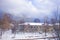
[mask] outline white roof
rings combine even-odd
[[[18,25],[29,25],[27,24],[32,25],[41,25],[45,23],[32,23],[28,22],[30,23],[27,22],[26,23],[20,24]]]
[[[34,23],[30,22],[26,22],[22,24],[18,24],[21,25],[29,25],[27,24],[32,25],[43,25],[44,23]],[[52,24],[48,24],[50,26],[54,26]],[[45,25],[46,25],[47,24],[45,24]]]
[[[60,23],[55,23],[55,25],[60,25]]]

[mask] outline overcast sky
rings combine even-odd
[[[20,16],[19,17],[23,15],[27,15],[27,17],[36,17],[37,18],[47,16],[45,15],[51,16],[53,14],[51,13],[57,10],[57,5],[60,5],[59,3],[60,1],[58,0],[0,0],[0,9],[5,12],[9,13],[16,16]]]

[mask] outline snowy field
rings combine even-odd
[[[15,35],[11,33],[11,30],[7,31],[5,31],[0,40],[19,40],[23,39],[26,40],[24,39],[36,40],[50,40],[48,39],[40,39],[38,38],[43,38],[57,36],[53,33],[46,33],[46,35],[45,37],[45,33],[40,34],[38,33],[26,33],[20,32],[15,34]],[[58,40],[56,39],[50,39],[53,40]]]

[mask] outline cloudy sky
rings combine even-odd
[[[59,5],[60,1],[58,0],[0,0],[0,11],[3,10],[1,11],[6,12],[16,16],[20,16],[19,17],[23,15],[26,15],[28,17],[34,17],[38,18],[43,17],[47,15],[47,16],[51,16],[53,12],[57,10],[57,4],[59,7],[60,3]]]

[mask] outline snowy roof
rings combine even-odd
[[[29,25],[27,24],[32,25],[41,25],[45,23],[35,23],[25,22],[27,23],[19,24],[20,25]]]
[[[60,25],[60,23],[55,23],[55,25]]]

